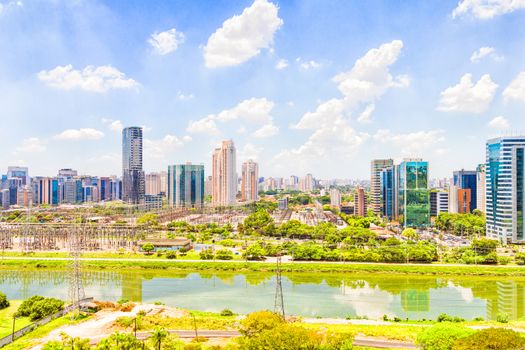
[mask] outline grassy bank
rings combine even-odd
[[[337,272],[350,273],[384,273],[430,275],[459,275],[482,276],[525,276],[525,267],[511,266],[441,265],[386,264],[382,263],[373,264],[361,263],[283,263],[282,268],[283,272],[308,272],[331,273]],[[151,270],[206,271],[264,272],[274,272],[275,264],[271,263],[210,261],[198,261],[168,260],[164,261],[154,260],[149,261],[145,260],[140,261],[129,259],[117,259],[113,260],[82,260],[83,268],[109,270]],[[0,269],[56,269],[67,268],[70,262],[66,260],[22,259],[17,260],[4,257],[0,262]]]
[[[13,320],[13,316],[22,302],[23,301],[15,300],[10,302],[10,306],[5,309],[0,310],[0,339],[8,335],[12,334]],[[28,317],[20,317],[16,319],[15,326],[15,330],[18,330],[30,324],[31,322]]]

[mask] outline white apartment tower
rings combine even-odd
[[[258,164],[252,160],[248,160],[242,164],[242,174],[241,191],[241,195],[242,201],[248,202],[252,201],[256,201],[258,198],[258,175],[259,173]]]
[[[236,203],[237,185],[236,162],[236,151],[235,146],[232,140],[222,141],[221,147],[214,150],[212,160],[212,201],[214,205],[232,205]]]

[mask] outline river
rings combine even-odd
[[[435,319],[441,312],[469,320],[478,317],[494,319],[500,314],[507,314],[512,320],[525,316],[525,279],[513,277],[422,276],[412,275],[317,273],[292,273],[283,275],[283,291],[286,314],[310,317],[360,317],[374,319],[387,315],[391,318],[395,316],[404,319]],[[273,274],[263,273],[184,272],[178,273],[163,271],[85,271],[83,277],[86,296],[92,296],[99,300],[116,301],[122,299],[140,302],[161,302],[167,305],[188,309],[217,312],[227,308],[242,314],[261,309],[273,309],[275,296],[275,278]],[[27,298],[35,294],[66,299],[68,294],[68,276],[66,271],[42,270],[26,270],[20,271],[0,270],[0,290],[13,300]]]

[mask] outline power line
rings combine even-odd
[[[285,316],[284,301],[282,288],[281,263],[281,253],[277,254],[276,265],[276,290],[275,295],[274,312],[281,315],[284,320]]]

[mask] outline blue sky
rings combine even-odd
[[[167,165],[188,161],[209,165],[213,148],[223,139],[233,139],[238,149],[238,164],[251,157],[259,161],[261,176],[303,175],[308,172],[319,178],[368,178],[371,158],[422,157],[430,161],[431,177],[448,177],[454,169],[471,169],[484,160],[484,145],[487,137],[522,132],[525,105],[525,1],[519,0],[403,1],[334,1],[314,0],[290,1],[161,1],[0,0],[0,107],[2,150],[0,170],[10,165],[29,165],[31,175],[53,175],[61,167],[73,167],[83,174],[108,175],[121,173],[121,126],[140,125],[145,127],[145,170],[150,171],[166,170]]]

